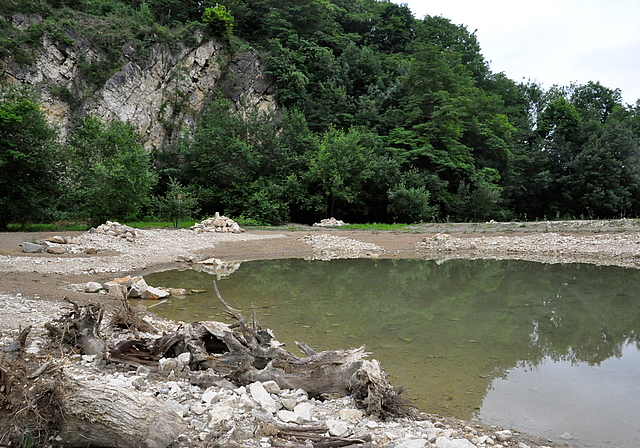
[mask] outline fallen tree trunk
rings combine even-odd
[[[214,282],[215,290],[226,311],[237,320],[233,325],[208,321],[183,325],[175,332],[154,340],[123,341],[110,351],[111,360],[133,365],[153,365],[162,357],[176,357],[183,353],[190,353],[190,369],[195,370],[209,369],[239,385],[273,380],[283,389],[303,389],[312,397],[353,395],[359,405],[367,412],[382,418],[412,415],[413,410],[401,396],[402,391],[394,388],[388,381],[386,373],[382,370],[378,362],[364,359],[368,355],[363,348],[317,352],[304,343],[295,342],[306,357],[299,358],[283,348],[282,344],[276,341],[271,330],[261,328],[254,311],[252,320],[249,324],[242,314],[228,305],[221,297]]]
[[[64,446],[77,447],[96,446],[117,448],[123,447],[166,448],[187,427],[186,422],[179,416],[153,397],[149,397],[135,391],[109,385],[103,385],[67,378],[64,384],[65,390],[61,403],[65,421],[60,433]]]
[[[274,380],[282,389],[304,389],[310,397],[353,395],[358,405],[368,413],[383,418],[413,415],[414,410],[401,397],[401,392],[392,386],[377,361],[366,360],[365,347],[317,352],[304,343],[296,343],[304,356],[298,357],[286,350],[275,338],[271,330],[261,328],[254,312],[250,323],[219,296],[221,302],[236,321],[233,325],[209,321],[181,325],[177,330],[157,338],[124,340],[110,349],[100,333],[103,311],[99,305],[92,303],[81,306],[72,302],[73,307],[69,313],[46,327],[63,352],[91,354],[102,360],[121,363],[131,367],[144,366],[150,369],[196,381],[200,370],[217,379],[226,378],[238,386]],[[26,357],[23,349],[28,333],[26,329],[14,343],[0,351],[0,403],[6,405],[0,416],[18,417],[27,410],[40,421],[30,432],[29,418],[14,419],[13,426],[27,428],[20,434],[12,432],[11,440],[36,432],[38,443],[53,433],[59,435],[65,447],[82,447],[91,446],[112,447],[133,446],[147,448],[166,448],[187,426],[184,419],[156,398],[126,387],[89,381],[82,375],[74,375],[64,370],[65,360],[50,359],[41,365],[35,356]],[[127,322],[137,322],[134,309],[124,309]],[[343,440],[331,440],[326,443],[341,444]],[[122,320],[113,319],[114,326]]]
[[[174,441],[187,425],[181,417],[156,399],[129,389],[76,379],[63,371],[64,362],[51,359],[40,365],[36,356],[24,352],[25,343],[31,327],[27,327],[15,341],[6,347],[0,347],[0,446],[10,445],[13,440],[21,446],[47,446],[51,436],[58,435],[64,447],[124,447],[165,448]],[[86,314],[76,304],[73,318]],[[87,341],[94,347],[95,337],[88,337]],[[94,331],[93,327],[89,327],[88,335]]]

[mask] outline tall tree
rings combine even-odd
[[[60,149],[56,142],[57,132],[47,121],[34,93],[26,89],[12,87],[5,84],[0,84],[0,229],[6,229],[8,224],[14,222],[23,224],[41,219],[51,218],[50,212],[55,208],[64,167],[62,163]]]
[[[82,119],[69,137],[68,150],[72,169],[69,177],[68,192],[69,203],[79,215],[90,220],[93,225],[108,219],[133,219],[139,217],[143,209],[150,202],[150,193],[156,182],[156,175],[152,168],[150,156],[143,148],[138,135],[131,124],[115,120],[105,124],[98,118],[89,116]]]

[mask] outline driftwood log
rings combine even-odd
[[[233,325],[211,321],[199,322],[183,325],[175,332],[153,340],[131,340],[121,342],[110,351],[110,360],[134,366],[141,365],[155,367],[161,358],[176,357],[183,353],[190,353],[190,370],[209,369],[239,385],[245,385],[257,381],[273,380],[283,389],[303,389],[312,397],[353,395],[359,405],[368,413],[384,418],[411,415],[413,410],[401,396],[402,391],[394,388],[387,380],[387,376],[377,361],[363,359],[368,356],[363,347],[346,350],[336,350],[317,352],[304,343],[295,342],[305,356],[300,358],[287,351],[275,338],[271,330],[262,328],[255,315],[255,309],[250,323],[239,311],[225,303],[214,282],[214,288],[227,313],[234,317],[236,321]]]
[[[99,332],[104,312],[100,306],[92,303],[81,306],[70,301],[72,308],[65,316],[45,326],[61,352],[95,355],[104,362],[120,363],[130,367],[145,366],[152,371],[180,365],[183,370],[175,373],[191,380],[195,384],[199,373],[228,380],[239,386],[261,381],[274,380],[282,389],[303,389],[312,397],[354,396],[358,405],[368,413],[383,418],[413,415],[414,411],[401,396],[401,391],[392,386],[377,361],[366,359],[365,347],[317,352],[304,343],[295,342],[305,356],[299,357],[289,352],[275,338],[271,330],[262,328],[255,315],[255,308],[250,322],[237,310],[228,305],[220,296],[216,285],[215,289],[226,311],[236,319],[234,325],[210,321],[182,325],[176,331],[157,338],[127,339],[110,348]],[[5,405],[0,417],[13,418],[13,427],[22,428],[22,433],[6,433],[6,437],[0,434],[0,443],[34,435],[38,444],[51,434],[58,434],[65,447],[82,447],[91,446],[112,447],[133,446],[147,448],[164,448],[173,442],[186,426],[185,421],[161,402],[131,389],[91,382],[64,372],[64,362],[53,359],[43,363],[33,356],[29,357],[23,350],[28,333],[28,328],[19,337],[16,342],[0,350],[0,404]],[[114,325],[128,327],[144,322],[135,315],[137,311],[127,306],[110,322]],[[352,441],[330,440],[327,446],[338,446]],[[29,416],[38,416],[38,425],[32,425]]]
[[[67,378],[62,403],[62,410],[65,417],[60,433],[64,446],[79,447],[95,446],[106,447],[131,447],[164,448],[174,441],[187,425],[184,420],[156,399],[131,390],[109,385],[98,385],[94,383]]]

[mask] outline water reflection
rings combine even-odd
[[[585,265],[549,265],[517,261],[452,260],[441,264],[425,260],[335,260],[330,262],[290,260],[247,261],[235,273],[219,282],[221,293],[234,307],[249,310],[251,302],[255,302],[261,322],[274,330],[278,339],[293,347],[293,340],[302,340],[319,349],[343,348],[365,344],[391,375],[394,383],[405,387],[422,410],[467,418],[477,417],[500,424],[498,417],[516,418],[518,411],[511,409],[504,414],[489,410],[497,395],[518,402],[534,388],[553,390],[557,376],[545,374],[564,365],[568,370],[602,366],[609,358],[626,359],[629,352],[637,353],[637,338],[640,316],[637,300],[640,292],[640,271],[620,268]],[[179,320],[223,319],[221,309],[211,289],[212,276],[188,270],[153,274],[145,277],[151,285],[211,290],[152,308],[159,314]],[[519,373],[532,370],[540,372],[541,384],[517,388]],[[629,362],[636,387],[640,384],[637,363]],[[615,382],[620,370],[614,367],[608,375]],[[594,409],[593,414],[617,413],[614,408],[606,411]],[[516,389],[508,395],[504,391],[503,382]],[[588,387],[599,389],[595,377]],[[527,409],[520,412],[524,419],[531,411]]]

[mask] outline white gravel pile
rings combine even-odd
[[[68,249],[69,253],[56,257],[0,256],[0,272],[37,272],[43,274],[78,274],[123,273],[145,268],[152,264],[170,263],[179,260],[197,260],[196,253],[207,248],[211,248],[220,243],[284,237],[282,234],[266,235],[223,233],[197,233],[184,229],[177,230],[159,229],[157,230],[137,230],[135,239],[130,241],[103,233],[84,233],[77,238],[77,247]],[[87,252],[98,252],[94,255],[87,255]]]
[[[352,239],[324,234],[319,235],[311,235],[301,238],[300,240],[311,246],[314,253],[314,259],[326,260],[337,259],[370,257],[377,258],[380,253],[384,252],[384,249],[372,243],[366,243]]]
[[[613,234],[564,235],[551,232],[534,234],[506,236],[456,237],[441,233],[423,238],[416,246],[416,250],[426,258],[435,258],[441,260],[462,258],[467,259],[515,259],[548,263],[570,263],[579,262],[600,265],[612,265],[636,268],[640,267],[640,232]]]

